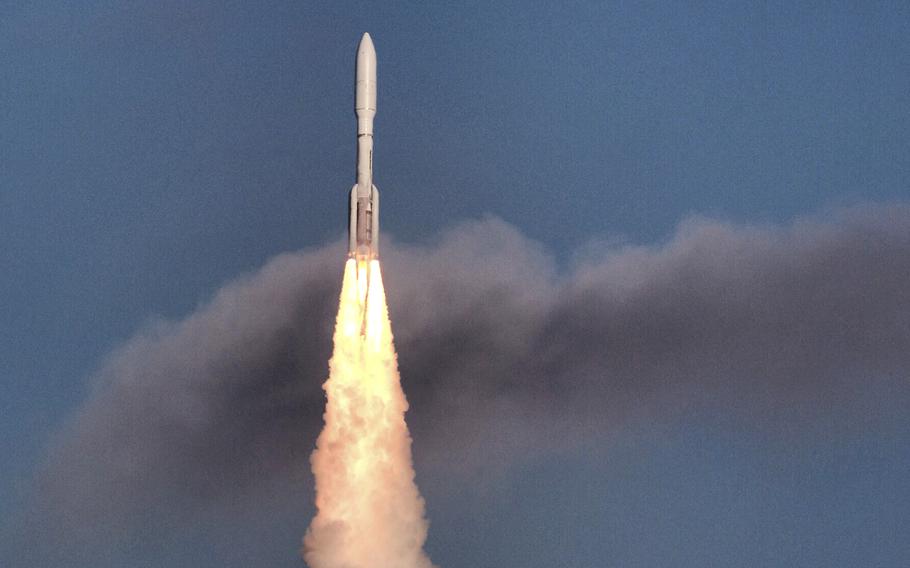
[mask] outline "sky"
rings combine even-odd
[[[374,176],[383,196],[384,271],[414,441],[415,465],[431,523],[427,551],[438,566],[903,566],[908,558],[910,367],[910,66],[910,9],[903,3],[706,3],[413,3],[15,2],[0,6],[0,453],[0,558],[6,566],[148,566],[300,566],[298,543],[314,510],[307,458],[315,442],[342,261],[348,191],[355,178],[354,55],[362,32],[370,32],[379,57]]]

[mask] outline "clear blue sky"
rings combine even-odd
[[[492,213],[547,249],[563,268],[593,240],[661,244],[692,214],[743,224],[778,224],[856,204],[904,202],[910,198],[910,9],[906,3],[777,2],[747,3],[430,3],[176,2],[93,2],[5,2],[0,9],[0,424],[0,518],[19,507],[50,439],[89,395],[91,377],[111,351],[154,318],[184,319],[229,280],[256,270],[278,253],[320,247],[339,238],[345,229],[346,197],[354,178],[353,56],[361,33],[370,31],[380,60],[374,177],[383,194],[383,232],[401,243],[435,242],[441,229]],[[443,567],[471,566],[900,566],[907,560],[907,516],[896,507],[908,504],[908,422],[903,409],[889,409],[878,394],[875,425],[836,439],[824,437],[790,450],[785,437],[730,427],[725,413],[690,413],[652,426],[635,421],[610,439],[611,450],[589,456],[536,457],[501,472],[483,498],[446,497],[443,478],[424,479],[431,517],[430,555]],[[232,527],[208,535],[229,558]]]

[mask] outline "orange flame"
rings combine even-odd
[[[316,483],[316,514],[303,540],[303,555],[310,568],[429,568],[433,566],[423,550],[428,525],[424,513],[424,503],[415,483],[411,454],[411,440],[404,418],[408,405],[401,387],[379,262],[349,259],[346,264],[334,339],[334,353],[330,363],[330,375],[324,386],[327,396],[324,428],[318,439],[311,461]]]

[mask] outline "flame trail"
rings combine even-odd
[[[411,453],[411,440],[404,418],[408,405],[401,387],[379,264],[376,259],[368,262],[349,259],[346,264],[334,339],[334,353],[330,363],[330,375],[324,386],[327,396],[324,428],[319,437],[311,461],[316,483],[316,514],[303,540],[303,556],[310,568],[433,568],[432,563],[423,551],[428,525],[424,515],[424,503],[415,484]]]

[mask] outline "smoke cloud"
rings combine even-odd
[[[722,406],[758,428],[773,422],[789,429],[807,414],[838,412],[848,417],[864,415],[860,393],[869,381],[890,380],[905,394],[910,380],[910,207],[903,205],[855,207],[783,226],[740,226],[697,217],[684,222],[669,242],[655,246],[609,245],[589,247],[563,270],[544,248],[504,222],[492,218],[466,223],[444,233],[430,246],[386,245],[383,268],[419,473],[444,467],[454,477],[505,466],[537,453],[598,439],[630,420]],[[102,367],[83,406],[59,433],[36,484],[34,523],[73,535],[124,530],[153,518],[184,518],[191,512],[267,492],[269,487],[310,484],[308,460],[321,425],[333,327],[344,257],[340,245],[274,258],[262,270],[223,287],[211,302],[183,321],[154,323],[112,354]]]

